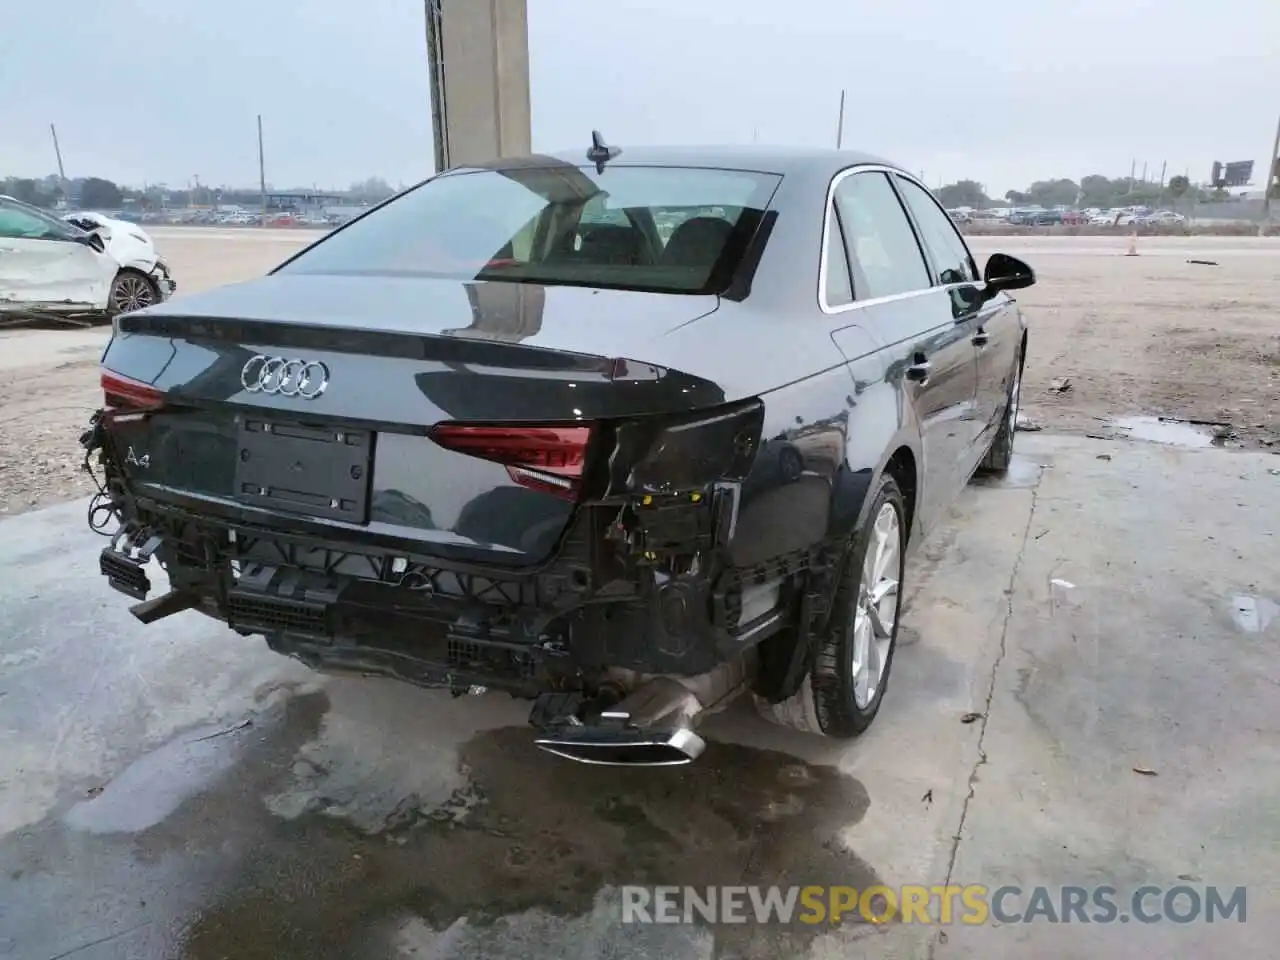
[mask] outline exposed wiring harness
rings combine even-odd
[[[109,454],[109,438],[103,426],[104,411],[98,410],[91,420],[89,429],[79,439],[85,451],[82,467],[94,484],[96,492],[91,496],[87,512],[88,527],[94,532],[107,537],[113,537],[118,533],[123,522],[118,509],[118,499],[109,492],[105,465],[100,478],[94,463],[94,454],[101,450]],[[108,529],[114,519],[114,528]]]

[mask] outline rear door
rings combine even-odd
[[[947,292],[954,322],[971,334],[977,365],[976,420],[970,455],[970,468],[975,467],[985,452],[1005,405],[1021,339],[1021,331],[1014,300],[1002,294],[984,302],[982,298],[981,274],[963,238],[933,196],[913,180],[897,175],[896,181],[931,259],[936,280]]]
[[[833,195],[843,230],[851,273],[854,302],[864,321],[887,347],[890,375],[899,379],[914,408],[921,427],[923,490],[920,519],[927,525],[948,505],[963,480],[961,476],[975,433],[976,364],[970,329],[954,320],[946,291],[935,285],[931,269],[887,170],[865,167],[848,170],[838,178]]]
[[[103,309],[107,303],[110,284],[115,272],[114,263],[90,247],[75,240],[74,230],[53,217],[42,216],[20,205],[0,200],[0,304],[11,309],[15,307],[53,306],[66,308]]]

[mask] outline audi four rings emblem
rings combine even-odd
[[[314,399],[324,392],[328,384],[329,374],[328,368],[322,362],[261,355],[255,355],[242,367],[241,378],[242,385],[247,392]]]

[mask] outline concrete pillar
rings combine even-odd
[[[527,15],[526,0],[426,0],[427,32],[436,151],[435,162],[438,170],[531,152],[531,129]]]

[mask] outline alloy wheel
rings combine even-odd
[[[865,709],[873,703],[880,689],[889,657],[898,605],[902,534],[898,511],[892,503],[883,503],[874,520],[864,561],[853,627],[853,653],[854,699],[858,709]]]
[[[153,305],[157,300],[154,288],[145,278],[131,274],[125,274],[117,278],[112,291],[112,306],[115,311],[121,313],[140,309]]]

